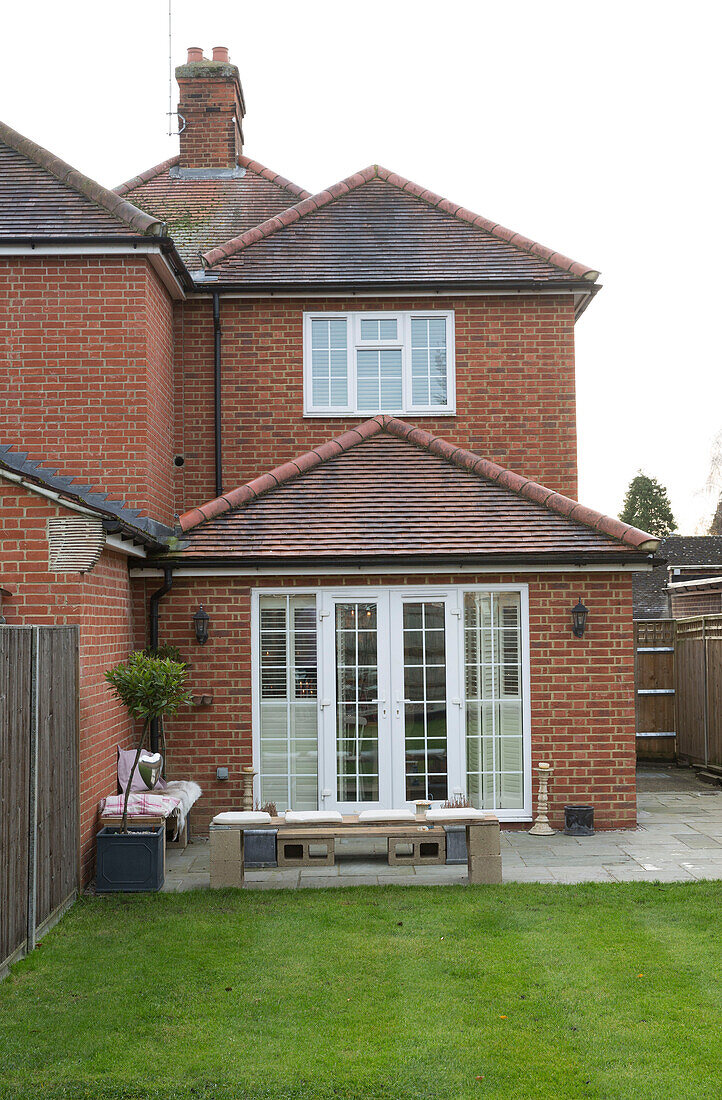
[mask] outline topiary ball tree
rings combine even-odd
[[[114,693],[126,707],[133,718],[143,722],[143,729],[125,792],[120,833],[127,833],[128,804],[133,778],[141,756],[151,724],[154,720],[172,716],[180,706],[191,703],[191,696],[185,685],[186,677],[186,666],[182,662],[150,655],[143,652],[134,652],[127,661],[105,672],[105,678]]]

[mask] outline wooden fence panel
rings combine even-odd
[[[0,965],[24,942],[27,932],[28,873],[28,792],[30,777],[32,638],[32,629],[0,627]]]
[[[39,628],[38,679],[39,687],[37,857],[38,886],[36,919],[39,924],[46,920],[78,886],[77,854],[79,839],[77,712],[77,633],[74,627]]]
[[[78,886],[79,787],[78,776],[78,632],[76,627],[0,627],[0,970],[34,944],[35,933],[51,923],[74,896]]]
[[[722,615],[713,615],[678,620],[677,677],[678,703],[678,757],[689,763],[722,767]]]
[[[717,766],[722,766],[722,616],[710,616],[705,619],[707,690],[708,762]]]
[[[638,756],[648,759],[660,759],[673,760],[675,756],[675,620],[637,620],[635,624],[635,713]]]

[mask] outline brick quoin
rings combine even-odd
[[[541,759],[552,762],[555,769],[551,789],[551,823],[562,828],[565,803],[594,804],[597,828],[633,828],[636,824],[634,669],[631,573],[572,573],[466,574],[413,575],[413,584],[474,585],[516,583],[529,585],[532,758],[534,770]],[[195,778],[205,794],[194,810],[194,826],[203,831],[214,814],[241,806],[241,769],[252,762],[251,696],[251,586],[246,578],[185,578],[176,574],[171,592],[160,604],[160,642],[176,644],[189,664],[189,683],[193,691],[213,694],[212,706],[184,709],[167,724],[169,774],[173,778]],[[261,577],[252,586],[276,591],[296,587],[403,585],[403,576],[370,574],[347,576]],[[210,639],[203,648],[195,643],[192,616],[201,601],[211,617]],[[587,629],[582,640],[572,636],[570,610],[580,596],[589,609]],[[139,623],[158,581],[133,581]],[[217,765],[229,766],[229,781],[218,782],[214,777]],[[146,644],[143,633],[138,634],[135,645]],[[534,775],[534,805],[536,813],[536,779]]]
[[[304,311],[451,309],[455,310],[457,415],[434,417],[406,413],[403,418],[576,499],[577,485],[573,304],[570,297],[470,298],[221,299],[223,464],[224,489],[233,488],[367,418],[345,415],[327,418],[303,417],[303,363],[302,320]],[[185,465],[176,476],[176,512],[181,513],[215,496],[213,408],[213,334],[211,301],[197,296],[176,311],[176,449],[186,457]]]
[[[92,876],[99,799],[116,791],[116,746],[132,747],[137,734],[125,708],[110,694],[103,677],[105,670],[128,657],[134,646],[130,584],[126,558],[111,550],[104,550],[94,568],[86,574],[49,572],[48,563],[47,519],[74,514],[36,494],[0,479],[0,509],[3,519],[2,550],[2,586],[12,593],[3,602],[3,613],[9,625],[77,625],[79,629],[80,810],[81,866],[84,883]]]
[[[144,257],[11,257],[0,260],[0,364],[0,440],[67,475],[73,475],[169,524],[173,516],[173,312],[168,295]]]

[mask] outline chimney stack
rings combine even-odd
[[[200,47],[189,47],[187,63],[176,68],[175,73],[179,88],[179,123],[181,127],[179,171],[192,173],[234,170],[243,147],[242,121],[245,113],[245,107],[238,68],[230,63],[228,49],[224,47],[213,47],[212,60],[206,59]]]

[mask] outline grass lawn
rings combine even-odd
[[[0,987],[0,1096],[41,1098],[289,1100],[379,1098],[398,1100],[489,1098],[618,1098],[684,1100],[722,1096],[722,939],[719,915],[722,884],[710,883],[555,886],[367,888],[298,891],[210,892],[82,900]]]

